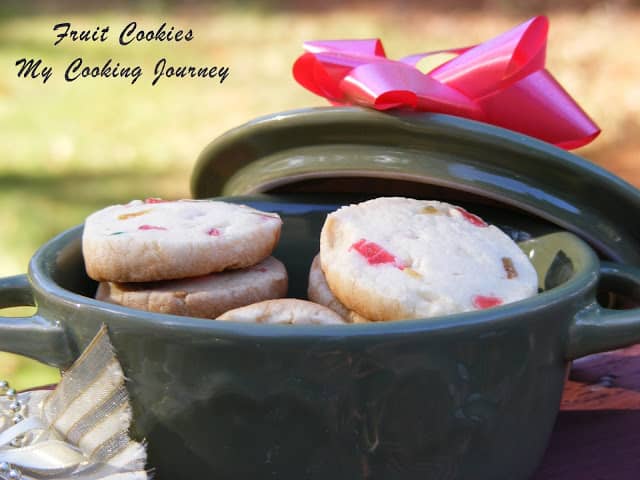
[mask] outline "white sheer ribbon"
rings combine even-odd
[[[16,393],[7,388],[0,392],[0,479],[49,480],[147,480],[145,445],[130,439],[128,433],[131,421],[131,413],[124,375],[108,337],[107,329],[103,326],[91,343],[69,370],[63,373],[61,381],[54,391],[40,390],[21,393]]]

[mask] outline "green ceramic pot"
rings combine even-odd
[[[521,244],[539,271],[541,293],[533,298],[487,310],[430,319],[336,326],[300,326],[241,324],[142,312],[91,299],[96,286],[83,272],[80,226],[63,233],[42,247],[31,260],[29,274],[0,280],[0,306],[37,305],[37,313],[29,318],[0,318],[0,349],[15,352],[66,368],[98,331],[105,323],[127,378],[134,411],[134,437],[148,439],[150,464],[159,480],[185,478],[310,480],[321,479],[459,479],[524,480],[532,474],[544,451],[556,417],[570,359],[640,341],[640,313],[636,310],[608,310],[596,302],[598,284],[616,292],[639,295],[640,271],[635,267],[601,262],[588,245],[572,234],[561,232],[538,235],[550,226],[494,209],[485,216],[518,238],[533,237]],[[326,214],[342,202],[320,196],[306,198],[267,196],[256,198],[235,197],[230,200],[281,213],[285,224],[276,254],[288,267],[292,296],[304,296],[309,265],[318,248],[319,231]]]
[[[215,139],[200,155],[192,176],[192,191],[195,198],[275,192],[357,192],[382,195],[396,194],[422,198],[442,198],[459,201],[460,197],[488,200],[526,212],[578,235],[608,259],[640,267],[640,191],[596,165],[552,145],[518,133],[486,124],[448,115],[421,113],[390,114],[354,107],[330,107],[289,111],[267,116],[238,127]]]

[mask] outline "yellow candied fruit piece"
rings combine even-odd
[[[418,272],[411,268],[404,268],[403,271],[410,276],[414,278],[422,278],[422,275]]]
[[[150,212],[151,210],[152,209],[149,209],[140,211],[137,212],[125,213],[118,216],[118,220],[125,220],[131,218],[138,217]]]
[[[421,213],[426,214],[435,214],[439,213],[439,210],[435,207],[430,205],[423,208],[422,207]]]

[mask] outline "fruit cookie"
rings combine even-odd
[[[335,312],[324,306],[308,301],[290,298],[285,299],[269,300],[228,311],[216,319],[219,320],[228,320],[249,323],[284,324],[346,324],[345,320]]]
[[[308,283],[308,290],[307,294],[309,299],[313,302],[323,305],[337,313],[350,323],[365,323],[369,321],[355,312],[348,310],[335,296],[331,291],[327,283],[320,264],[320,256],[318,253],[314,258],[310,268]]]
[[[176,280],[142,283],[122,283],[104,282],[100,283],[96,295],[96,299],[129,307],[154,312],[205,318],[214,318],[229,310],[264,300],[279,298],[286,296],[288,284],[286,269],[282,263],[273,257],[269,257],[257,265],[243,269],[210,274],[205,276]]]
[[[277,214],[264,212],[245,206],[218,201],[184,200],[165,202],[153,199],[142,201],[136,200],[124,205],[111,206],[92,214],[86,219],[82,241],[82,246],[86,269],[89,276],[98,281],[125,282],[144,282],[200,276],[229,269],[243,268],[256,264],[271,254],[279,238],[282,222]]]
[[[429,317],[492,307],[533,296],[537,291],[537,274],[527,257],[509,237],[496,227],[488,225],[479,217],[459,207],[445,203],[393,197],[380,198],[341,208],[328,215],[321,233],[321,266],[331,291],[346,308],[374,321]]]

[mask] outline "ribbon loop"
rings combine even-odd
[[[544,17],[537,17],[488,41],[468,49],[455,58],[429,72],[430,76],[460,91],[471,98],[477,99],[497,91],[501,90],[535,72],[544,68],[546,52],[546,38],[548,30],[548,20]]]
[[[445,113],[475,119],[533,136],[567,149],[577,148],[591,142],[600,132],[597,126],[545,68],[546,45],[549,23],[545,16],[537,16],[510,30],[479,45],[409,55],[398,61],[387,58],[380,39],[315,41],[304,43],[305,53],[298,58],[293,67],[293,75],[302,86],[338,105],[362,105],[380,110],[399,109]],[[455,57],[424,74],[415,67],[422,58],[439,53],[453,53]]]
[[[53,476],[66,475],[70,474],[78,468],[86,459],[79,451],[63,441],[59,440],[47,440],[37,444],[19,448],[5,450],[2,454],[3,460],[18,467],[23,470],[37,474],[41,476]]]
[[[2,453],[4,447],[6,447],[14,439],[31,430],[42,429],[46,427],[42,421],[42,420],[36,417],[31,417],[3,431],[0,431],[0,453]]]

